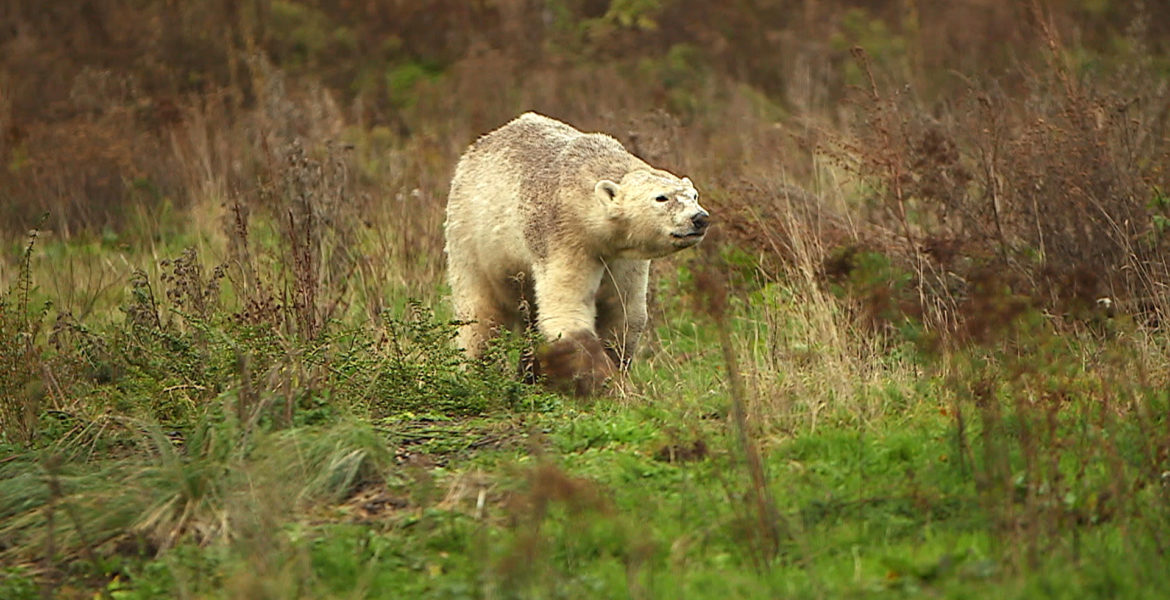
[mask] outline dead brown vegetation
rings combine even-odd
[[[452,162],[468,141],[526,109],[543,111],[588,129],[610,131],[645,158],[698,180],[724,224],[724,237],[756,256],[766,277],[778,277],[800,257],[821,264],[847,247],[889,254],[916,275],[917,309],[947,324],[978,269],[1006,268],[1047,304],[1065,311],[1107,295],[1148,313],[1164,298],[1167,170],[1165,40],[1161,1],[1134,6],[1108,2],[1097,13],[1083,6],[974,2],[947,4],[768,1],[745,5],[681,0],[629,4],[587,0],[546,3],[354,3],[257,0],[123,3],[89,0],[74,7],[16,1],[0,40],[3,98],[0,184],[7,192],[0,224],[19,234],[47,211],[50,229],[68,234],[109,228],[128,235],[167,206],[205,211],[228,207],[230,260],[245,263],[247,222],[274,192],[306,199],[294,213],[268,215],[284,225],[298,291],[315,289],[326,280],[351,281],[375,297],[386,279],[421,290],[437,281],[442,205]],[[247,302],[330,305],[270,289]],[[347,256],[353,240],[364,236],[378,247],[378,256]],[[327,170],[310,185],[295,175],[312,165]],[[305,315],[298,327],[311,333],[328,314]],[[316,265],[324,230],[337,248]],[[228,271],[248,291],[247,266]]]

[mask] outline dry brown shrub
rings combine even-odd
[[[82,69],[74,78],[65,108],[51,119],[33,120],[13,110],[7,136],[7,168],[0,171],[0,185],[6,189],[7,197],[0,215],[0,226],[15,232],[27,228],[43,214],[49,212],[48,228],[68,234],[79,230],[122,227],[132,216],[147,214],[165,199],[182,200],[181,180],[175,176],[176,160],[166,152],[160,153],[161,133],[177,117],[169,113],[161,114],[158,105],[140,102],[136,81],[109,70]]]
[[[469,142],[525,110],[538,110],[587,129],[611,132],[648,161],[695,178],[729,240],[746,248],[773,274],[800,261],[817,265],[836,248],[849,246],[891,253],[921,276],[922,299],[953,307],[965,289],[964,269],[997,260],[1020,272],[1038,288],[1069,280],[1084,293],[1154,299],[1165,274],[1164,243],[1145,203],[1165,184],[1167,102],[1153,61],[1166,46],[1156,2],[1134,8],[1111,5],[1098,16],[1079,6],[1012,6],[986,1],[931,5],[896,2],[712,2],[673,0],[633,7],[596,0],[571,0],[552,8],[536,1],[345,3],[316,0],[278,5],[263,0],[193,3],[89,1],[73,12],[50,3],[15,0],[9,28],[0,31],[0,82],[9,93],[0,98],[1,185],[11,194],[0,218],[16,231],[47,209],[65,231],[120,225],[126,214],[151,213],[166,199],[180,206],[225,205],[238,232],[263,209],[260,186],[275,187],[291,140],[301,139],[308,158],[321,161],[329,143],[356,139],[344,201],[347,225],[335,219],[341,239],[368,242],[375,251],[349,259],[375,314],[388,282],[425,292],[441,279],[442,208],[453,163]],[[1071,69],[1061,34],[1090,49],[1109,48],[1123,30],[1131,50],[1113,52],[1109,78]],[[872,46],[871,80],[851,92],[849,42]],[[324,37],[310,40],[275,17],[298,10]],[[387,75],[405,65],[426,73],[407,90],[393,90]],[[873,188],[818,180],[848,168]],[[646,11],[635,23],[613,18],[621,10]],[[232,254],[255,252],[228,234]],[[837,148],[827,168],[816,148]],[[258,295],[258,306],[281,294]],[[881,36],[863,29],[877,22]]]
[[[19,232],[43,212],[51,213],[50,228],[67,232],[105,228],[125,229],[128,215],[152,215],[165,200],[181,205],[186,201],[172,155],[158,150],[168,146],[168,130],[181,120],[186,97],[225,87],[244,94],[246,82],[238,78],[232,51],[242,47],[241,12],[246,9],[240,3],[129,3],[95,0],[78,5],[16,0],[6,4],[5,27],[0,30],[0,79],[5,81],[4,119],[5,133],[0,156],[8,168],[0,171],[0,184],[8,193],[0,219],[0,227]]]
[[[838,139],[828,152],[871,186],[866,220],[897,230],[905,267],[917,274],[921,304],[941,323],[953,321],[972,278],[988,266],[1010,271],[1019,291],[1034,295],[1041,304],[1065,313],[1083,311],[1104,295],[1124,301],[1129,310],[1150,310],[1167,275],[1167,255],[1155,229],[1157,210],[1150,204],[1167,165],[1166,141],[1153,135],[1167,102],[1116,81],[1074,80],[1064,65],[1060,43],[1046,26],[1038,29],[1050,42],[1051,63],[1046,70],[1032,71],[1022,83],[1023,92],[1008,92],[997,79],[972,79],[953,107],[930,108],[909,89],[882,85],[869,67],[869,56],[858,48],[858,60],[871,79],[857,94],[859,109],[852,140]]]

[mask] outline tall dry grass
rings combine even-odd
[[[1156,426],[1170,374],[1165,338],[1166,229],[1170,226],[1166,27],[1157,10],[1106,3],[1103,15],[1090,14],[1087,5],[571,0],[530,10],[534,3],[87,2],[75,11],[32,0],[13,1],[12,26],[0,30],[0,224],[17,239],[46,211],[51,217],[41,238],[66,252],[95,238],[107,259],[76,259],[76,272],[32,273],[64,301],[56,322],[29,282],[30,270],[57,268],[24,255],[0,261],[0,422],[9,442],[33,446],[47,430],[41,415],[61,420],[60,447],[97,453],[136,426],[103,413],[108,399],[84,395],[116,378],[139,377],[143,411],[162,420],[190,418],[221,403],[223,422],[193,427],[188,442],[202,444],[186,461],[185,450],[153,433],[138,463],[117,475],[143,491],[114,490],[98,473],[71,499],[90,512],[115,505],[98,526],[72,523],[53,501],[23,511],[3,527],[34,556],[83,551],[133,534],[150,549],[167,548],[187,534],[197,541],[232,538],[261,558],[232,583],[245,595],[289,593],[255,586],[300,580],[258,551],[276,543],[267,502],[290,515],[304,493],[346,498],[370,466],[385,470],[384,442],[361,428],[309,448],[280,429],[311,422],[328,402],[368,403],[374,416],[402,408],[453,412],[507,405],[525,397],[492,367],[446,380],[452,359],[442,328],[428,329],[426,317],[386,323],[411,298],[442,304],[442,208],[454,160],[473,139],[527,109],[607,132],[656,165],[694,178],[717,219],[707,255],[662,262],[658,323],[696,320],[695,339],[651,338],[648,361],[657,376],[622,391],[635,401],[672,402],[696,422],[729,397],[740,471],[723,480],[747,531],[750,556],[761,571],[801,532],[776,513],[767,452],[793,435],[820,428],[827,419],[865,426],[909,406],[943,410],[954,420],[954,459],[969,473],[998,540],[1032,562],[1057,547],[1070,526],[1118,519],[1133,530],[1164,516],[1138,513],[1164,487],[1166,433]],[[537,529],[549,500],[601,510],[588,487],[553,470],[536,473],[520,525]],[[698,287],[728,294],[702,309],[686,312],[697,270],[721,274]],[[124,322],[124,336],[103,340],[86,329],[87,316]],[[26,488],[33,497],[67,475],[46,462],[46,476]],[[267,456],[243,456],[250,439],[266,443]],[[345,327],[357,327],[370,336],[329,337]],[[520,562],[540,548],[521,544]],[[724,365],[695,376],[695,365]]]
[[[984,269],[1004,269],[1018,290],[1036,296],[1054,315],[1093,319],[1097,298],[1106,297],[1153,328],[1164,311],[1166,114],[1160,63],[1165,44],[1154,7],[1113,6],[1097,16],[1082,7],[969,3],[943,7],[900,3],[766,2],[733,11],[725,3],[682,0],[636,5],[575,0],[544,12],[511,5],[449,3],[381,5],[255,1],[186,4],[93,2],[60,16],[40,3],[18,1],[4,37],[0,76],[14,92],[0,99],[8,229],[22,232],[33,217],[50,212],[50,240],[107,227],[161,262],[160,240],[148,231],[196,231],[192,244],[210,267],[226,264],[227,292],[250,319],[286,306],[297,315],[281,326],[311,337],[332,318],[361,312],[373,319],[412,296],[437,301],[442,279],[442,210],[452,163],[471,140],[525,110],[540,110],[589,130],[608,131],[654,164],[692,176],[718,219],[723,241],[749,257],[757,284],[781,291],[740,350],[751,356],[763,414],[796,411],[815,422],[824,406],[898,370],[881,362],[902,323],[920,320],[929,331],[960,332],[971,317],[970,290]],[[126,279],[127,268],[114,264],[99,281]],[[75,290],[77,312],[92,313],[94,303]],[[277,282],[261,282],[257,272],[271,267],[283,274]],[[175,206],[168,229],[157,207]],[[871,254],[890,263],[872,274]],[[1095,73],[1084,55],[1108,64]],[[662,31],[687,34],[664,44]]]

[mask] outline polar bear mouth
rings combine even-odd
[[[675,239],[675,245],[681,247],[687,247],[698,243],[705,235],[705,231],[691,231],[693,232],[681,233],[671,233],[671,237]]]

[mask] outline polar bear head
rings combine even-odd
[[[658,258],[695,245],[703,239],[708,227],[710,214],[698,203],[698,192],[688,177],[679,178],[668,172],[660,170],[639,169],[626,173],[619,182],[604,179],[597,182],[594,191],[599,201],[605,205],[611,228],[614,255],[623,258]]]

